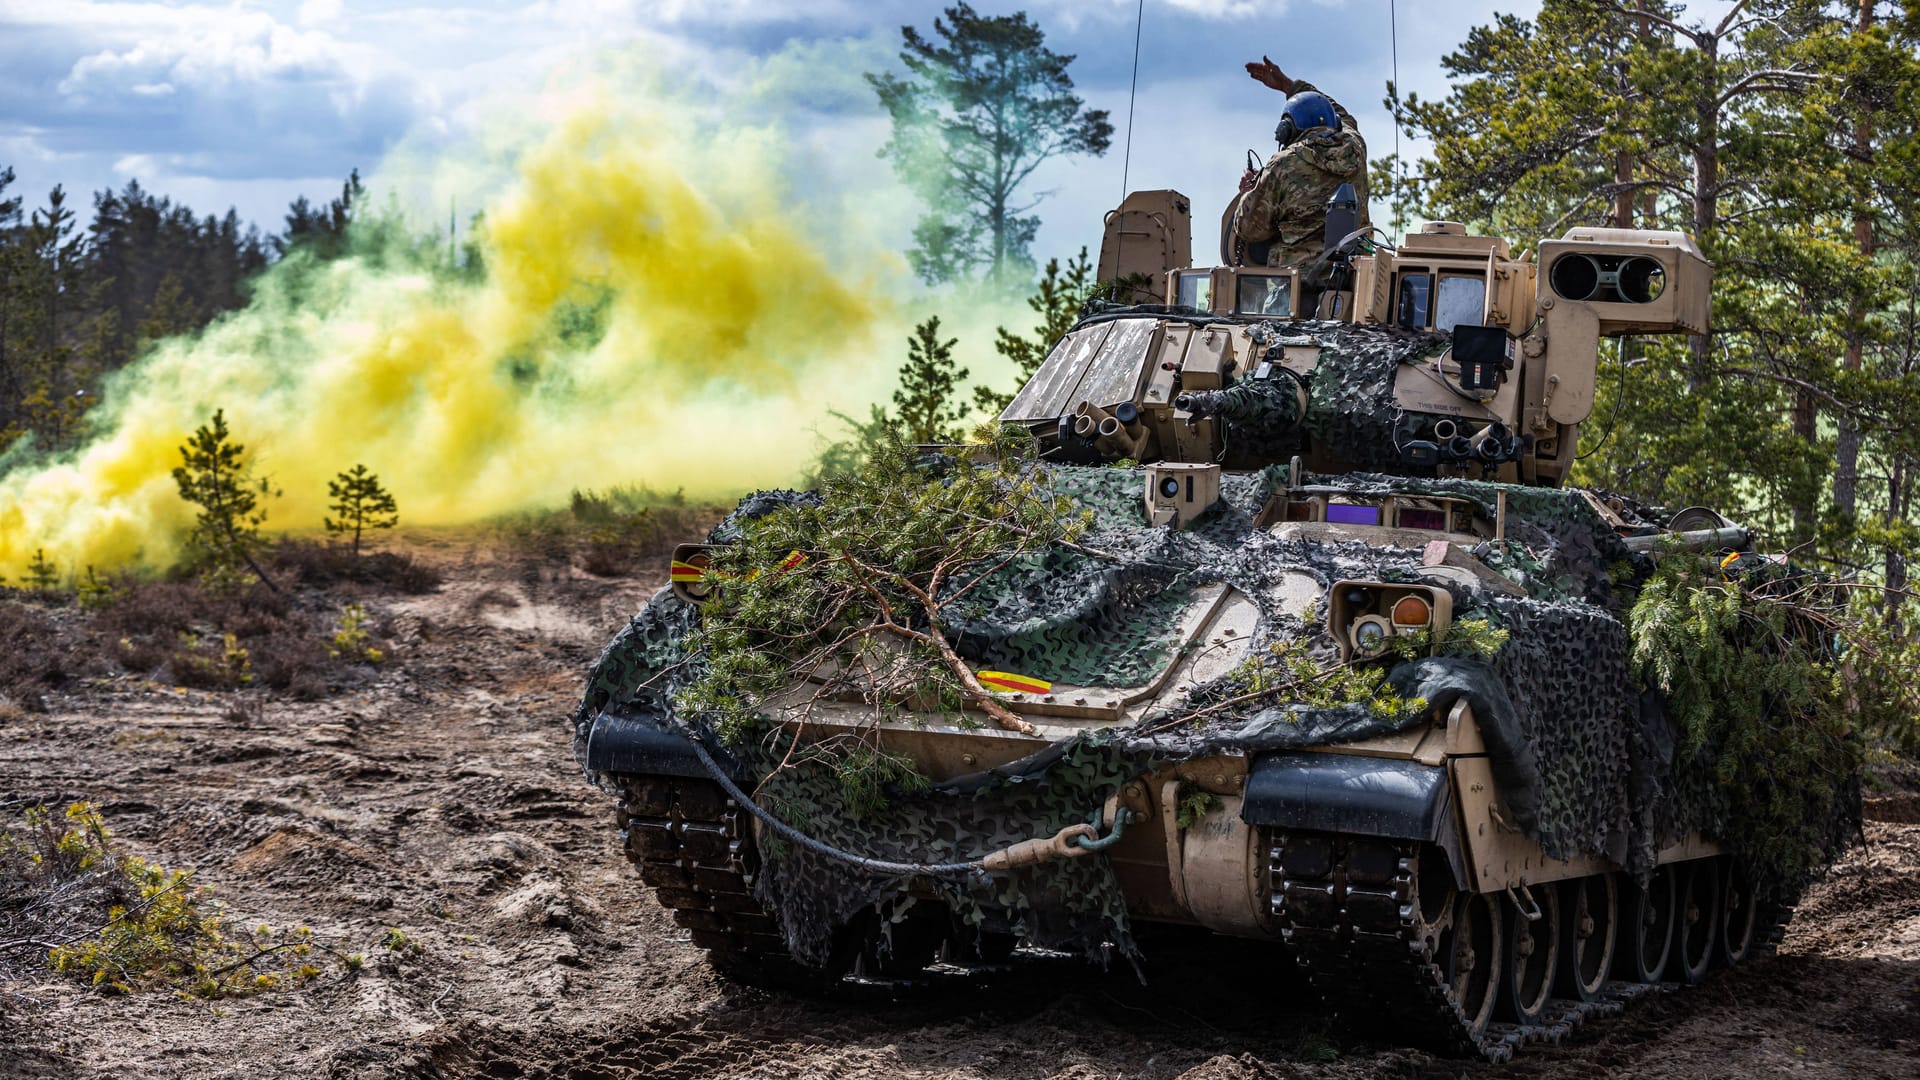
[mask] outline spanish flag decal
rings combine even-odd
[[[981,684],[993,689],[1009,692],[1039,694],[1051,692],[1052,683],[1012,673],[993,671],[979,671],[977,677]]]
[[[677,583],[698,583],[702,578],[706,568],[702,565],[675,560],[671,564],[671,581]]]

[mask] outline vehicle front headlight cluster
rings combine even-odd
[[[1434,639],[1443,636],[1452,618],[1452,596],[1445,589],[1426,585],[1349,580],[1336,582],[1331,588],[1328,609],[1328,629],[1341,649],[1343,660],[1374,660],[1390,651],[1396,638],[1425,632]]]

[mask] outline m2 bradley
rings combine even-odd
[[[1705,564],[1723,576],[1777,564],[1752,553],[1747,530],[1699,508],[1670,516],[1616,496],[1566,487],[1581,426],[1593,410],[1600,338],[1706,332],[1711,269],[1689,238],[1673,232],[1578,228],[1526,255],[1449,223],[1432,223],[1394,249],[1352,228],[1352,200],[1335,197],[1324,256],[1309,267],[1188,267],[1188,202],[1175,192],[1137,192],[1108,218],[1100,277],[1138,285],[1133,304],[1093,309],[1059,342],[999,419],[1026,439],[1025,458],[992,466],[952,447],[914,462],[932,491],[989,470],[1008,493],[1071,513],[1082,527],[917,585],[925,608],[885,616],[946,675],[944,695],[874,674],[900,652],[871,642],[828,662],[783,669],[794,685],[746,703],[754,723],[716,726],[695,686],[743,639],[709,634],[732,595],[772,581],[793,589],[858,557],[801,538],[759,567],[734,566],[726,553],[767,524],[829,510],[837,494],[759,493],[701,543],[676,552],[673,581],[607,646],[574,719],[574,752],[594,782],[615,793],[627,855],[697,944],[737,977],[906,978],[932,965],[995,965],[1022,946],[1137,958],[1136,925],[1164,922],[1282,943],[1340,1023],[1435,1049],[1498,1058],[1664,982],[1695,982],[1770,947],[1798,882],[1748,857],[1713,786],[1714,761],[1692,752],[1634,658],[1627,600],[1665,558]],[[845,766],[807,753],[841,738],[892,764],[856,794]],[[759,628],[769,646],[823,632],[800,620]]]

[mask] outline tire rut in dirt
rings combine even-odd
[[[732,1073],[746,1066],[772,1063],[817,1049],[806,1044],[759,1036],[719,1027],[662,1021],[622,1031],[547,1033],[468,1031],[449,1035],[430,1045],[395,1073],[407,1077],[472,1077],[493,1080],[629,1080],[637,1075],[659,1080],[688,1080]]]

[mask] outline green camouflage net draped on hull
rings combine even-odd
[[[1353,740],[1402,730],[1467,699],[1480,723],[1502,794],[1521,827],[1555,857],[1601,856],[1644,876],[1662,843],[1696,829],[1719,830],[1709,760],[1676,761],[1677,736],[1659,697],[1637,683],[1623,606],[1651,570],[1576,491],[1351,474],[1299,479],[1360,495],[1404,493],[1468,500],[1492,520],[1499,494],[1506,494],[1506,543],[1483,545],[1479,558],[1516,587],[1507,591],[1449,583],[1456,622],[1479,619],[1507,632],[1505,645],[1487,660],[1444,655],[1392,662],[1389,681],[1404,699],[1424,699],[1425,710],[1380,710],[1362,702],[1310,708],[1276,697],[1217,708],[1239,690],[1230,675],[1193,688],[1131,724],[1079,735],[1007,766],[920,791],[890,790],[885,806],[862,817],[828,767],[818,764],[780,770],[759,794],[763,806],[825,843],[877,859],[925,863],[964,860],[1086,820],[1123,782],[1149,768],[1206,755],[1268,751]],[[968,663],[1078,686],[1134,686],[1171,661],[1176,619],[1197,588],[1224,583],[1260,609],[1250,655],[1280,642],[1331,663],[1336,649],[1323,624],[1285,609],[1282,585],[1305,574],[1323,591],[1337,580],[1421,581],[1422,549],[1347,541],[1289,539],[1254,527],[1254,515],[1287,482],[1284,467],[1223,476],[1221,503],[1185,530],[1147,525],[1139,469],[1036,465],[1049,489],[1092,514],[1092,527],[1074,546],[1055,544],[997,567],[980,582],[961,574],[949,588],[966,593],[942,609],[944,631]],[[767,741],[727,748],[697,719],[675,711],[675,693],[697,676],[706,660],[684,647],[700,613],[665,589],[605,648],[574,718],[576,755],[584,762],[587,732],[602,709],[647,716],[702,741],[752,779],[775,772]],[[951,881],[939,886],[959,917],[982,926],[1004,919],[1031,944],[1100,955],[1109,944],[1131,953],[1126,910],[1106,859],[1082,858],[1041,864],[988,883]],[[864,911],[900,896],[902,882],[872,877],[783,844],[772,844],[756,887],[798,959],[824,963],[840,928]],[[727,541],[758,517],[819,496],[762,492],[714,532]]]

